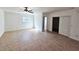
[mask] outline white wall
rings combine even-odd
[[[22,16],[16,13],[9,12],[5,12],[5,30],[7,31],[11,31],[20,29],[21,25],[21,22]]]
[[[79,40],[79,13],[76,11],[72,17],[71,24],[71,32],[69,33],[71,33],[70,37],[74,39]]]
[[[42,26],[43,16],[42,12],[38,13],[40,12],[37,12],[35,13],[34,14],[35,25],[35,28],[40,31],[42,31]]]
[[[71,22],[71,16],[62,16],[61,18],[60,16],[59,28],[59,33],[65,35],[66,36],[70,36],[70,32],[71,28],[70,30],[71,25],[70,27],[71,23],[70,20]]]
[[[4,32],[4,13],[1,9],[0,12],[0,38]]]
[[[59,26],[60,28],[59,28],[59,34],[62,34],[67,36],[76,40],[79,40],[79,23],[78,23],[79,22],[79,14],[76,9],[72,9],[72,10],[64,10],[64,11],[59,11],[59,12],[52,12],[52,13],[47,14],[47,17],[48,17],[48,26],[47,27],[49,31],[52,31],[52,17],[56,17],[59,16],[60,17],[60,23],[62,23],[62,24],[60,24],[60,26]],[[64,16],[69,16],[70,18],[67,19],[67,17]],[[69,24],[69,23],[71,23]],[[68,21],[69,20],[69,21]],[[62,22],[63,22],[63,23]],[[68,26],[69,25],[69,26]]]

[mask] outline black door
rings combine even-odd
[[[53,31],[58,33],[59,31],[59,17],[53,17],[52,21],[53,19],[52,30]]]

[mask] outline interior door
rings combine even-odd
[[[53,17],[52,21],[53,19],[52,30],[53,31],[58,33],[59,31],[59,17]]]

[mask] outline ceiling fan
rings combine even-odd
[[[32,9],[29,9],[29,7],[23,7],[25,8],[24,11],[31,13],[33,13]]]

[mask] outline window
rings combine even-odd
[[[25,15],[24,14],[22,22],[22,26],[28,28],[33,28],[34,25],[33,24],[34,19],[32,18],[35,16],[31,15],[27,15],[29,14]]]

